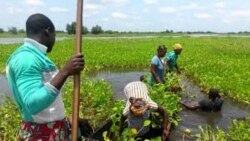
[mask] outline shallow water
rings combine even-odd
[[[24,42],[24,38],[19,38],[21,37],[18,38],[8,37],[6,38],[0,38],[0,44],[10,44],[19,43],[23,43]],[[67,37],[57,37],[56,39],[57,41],[67,39]]]
[[[210,112],[192,111],[186,110],[185,108],[180,112],[178,114],[182,120],[180,121],[178,126],[172,131],[170,140],[176,141],[177,140],[182,140],[183,130],[190,129],[192,132],[194,134],[198,132],[198,125],[204,126],[208,124],[215,128],[217,126],[226,131],[231,119],[239,118],[247,116],[250,116],[250,106],[245,105],[238,102],[235,102],[228,98],[224,98],[224,104],[222,108],[221,112],[214,112],[208,113]],[[144,71],[138,70],[140,71],[109,71],[93,72],[88,75],[91,79],[104,79],[108,81],[112,85],[114,93],[114,98],[119,99],[125,99],[124,95],[123,90],[126,84],[133,81],[138,81],[141,75],[145,75],[149,72],[146,70],[142,70]],[[184,76],[181,82],[184,88],[183,91],[188,96],[184,96],[182,99],[192,101],[197,101],[208,96],[201,92],[201,89],[192,83],[187,79]],[[10,91],[7,84],[6,79],[3,75],[0,75],[0,93],[4,93],[10,96]],[[189,139],[185,138],[185,141],[192,140],[196,139]],[[191,100],[190,100],[190,96],[195,97]],[[0,103],[2,98],[0,96]]]
[[[124,96],[123,90],[126,84],[133,81],[139,81],[141,75],[145,75],[146,73],[146,71],[131,71],[127,72],[117,71],[101,71],[103,72],[99,72],[89,73],[88,76],[93,79],[104,79],[106,80],[112,85],[114,94],[115,94],[114,97],[116,99],[125,99],[125,94]]]
[[[229,124],[232,119],[241,118],[241,117],[250,116],[250,106],[245,105],[238,102],[235,102],[227,98],[224,98],[224,104],[221,112],[210,112],[194,111],[186,110],[185,108],[180,112],[178,114],[182,120],[180,121],[178,126],[172,131],[170,140],[182,140],[183,134],[184,129],[190,129],[193,135],[198,132],[198,125],[203,126],[207,124],[214,128],[217,126],[223,129],[223,130],[227,130]],[[139,80],[139,77],[148,73],[145,69],[144,71],[103,71],[89,74],[89,77],[93,79],[104,79],[108,81],[113,87],[114,93],[115,93],[114,98],[122,99],[126,98],[123,93],[123,90],[126,84],[133,81]],[[207,97],[204,93],[201,92],[201,89],[189,81],[187,78],[183,77],[181,82],[184,88],[183,93],[189,96],[183,96],[183,100],[189,99],[190,102],[200,100]],[[191,140],[196,140],[193,138],[185,138],[186,141]],[[194,99],[190,101],[190,96]]]
[[[232,119],[236,119],[248,116],[250,116],[250,106],[248,106],[242,103],[236,102],[228,98],[222,98],[224,99],[224,103],[221,112],[210,112],[194,111],[186,110],[183,106],[183,109],[179,114],[182,120],[176,128],[177,129],[172,132],[171,136],[175,138],[175,140],[177,136],[179,141],[180,140],[183,133],[183,130],[188,129],[190,129],[193,133],[197,133],[198,131],[198,125],[205,126],[205,125],[209,125],[215,129],[217,126],[226,131]],[[181,82],[184,87],[184,93],[189,96],[187,97],[185,96],[181,99],[186,100],[187,100],[191,102],[196,102],[202,99],[207,98],[207,95],[203,93],[201,89],[197,86],[191,82],[185,77],[183,77],[182,82]],[[190,96],[195,98],[191,99],[190,101]],[[195,140],[193,139],[188,139],[191,140]]]

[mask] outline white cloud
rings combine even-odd
[[[141,10],[145,13],[148,13],[149,11],[149,9],[147,8],[143,8],[143,10]]]
[[[85,11],[83,14],[84,19],[85,18],[87,18],[91,17],[88,13],[87,15]]]
[[[104,8],[100,5],[94,4],[89,4],[91,3],[84,5],[84,11],[87,11],[83,13],[87,13],[90,15],[88,16],[97,14]]]
[[[144,0],[142,1],[146,4],[154,4],[158,3],[158,0]]]
[[[136,20],[140,20],[143,19],[139,16],[134,16],[130,19]]]
[[[177,12],[177,9],[172,7],[162,7],[161,9],[160,7],[160,12],[163,13],[173,13]]]
[[[37,13],[42,12],[42,10],[36,7],[34,7],[27,9],[27,12],[30,13],[35,13],[33,12]]]
[[[226,3],[222,2],[217,2],[219,3],[215,3],[214,6],[215,8],[224,9],[226,7]]]
[[[223,21],[222,19],[222,22],[228,24],[232,23],[232,21],[228,19],[224,19]]]
[[[87,10],[97,10],[101,7],[99,5],[95,4],[86,4],[84,8]]]
[[[186,5],[180,6],[181,11],[182,10],[196,10],[205,9],[205,7],[203,6],[201,6],[195,3],[191,3]]]
[[[218,14],[225,14],[226,12],[226,10],[222,9],[217,9],[214,11]]]
[[[24,10],[19,8],[12,7],[8,7],[7,9],[7,13],[10,14],[17,14],[23,12],[24,12]]]
[[[116,18],[120,18],[123,19],[127,18],[127,15],[119,12],[114,12],[113,14],[112,12],[112,17]]]
[[[194,14],[194,17],[201,19],[208,19],[212,18],[212,16],[206,13],[198,13]]]
[[[68,12],[69,10],[69,9],[58,7],[53,7],[49,9],[50,11],[55,12]]]
[[[109,18],[103,18],[103,21],[109,21]]]
[[[250,10],[236,10],[231,12],[231,16],[236,17],[250,17]]]
[[[28,5],[35,6],[40,6],[44,4],[42,1],[43,0],[24,0],[24,3]]]
[[[129,0],[101,0],[102,3],[108,6],[112,5],[113,6],[123,6],[129,4]]]

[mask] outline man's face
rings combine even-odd
[[[48,35],[47,39],[48,38],[46,47],[47,46],[48,47],[47,51],[48,53],[52,51],[55,41],[55,36],[56,36],[55,32],[52,32],[48,31]]]

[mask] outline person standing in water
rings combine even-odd
[[[167,51],[166,47],[164,46],[166,45],[162,45],[158,46],[157,50],[157,54],[152,58],[150,68],[151,75],[150,79],[150,83],[151,85],[155,83],[164,83],[164,66],[163,62],[161,58],[164,57]]]
[[[177,43],[173,45],[173,51],[169,52],[165,55],[163,59],[164,61],[165,62],[166,62],[168,69],[167,67],[167,72],[173,72],[173,69],[176,68],[177,72],[180,73],[181,73],[181,72],[177,63],[178,56],[181,54],[182,50],[182,45],[178,43]]]

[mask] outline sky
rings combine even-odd
[[[84,0],[83,17],[83,25],[87,27],[90,30],[93,26],[97,25],[101,26],[103,30],[123,31],[150,32],[156,32],[170,30],[177,31],[202,31],[225,32],[229,32],[250,31],[250,2],[247,0]],[[57,30],[66,30],[66,24],[70,23],[76,20],[76,12],[77,0],[0,0],[0,10],[1,8],[0,17],[1,17],[0,24],[0,28],[6,30],[11,27],[16,27],[19,29],[25,29],[25,22],[30,15],[36,13],[42,13],[49,17],[53,22]]]

